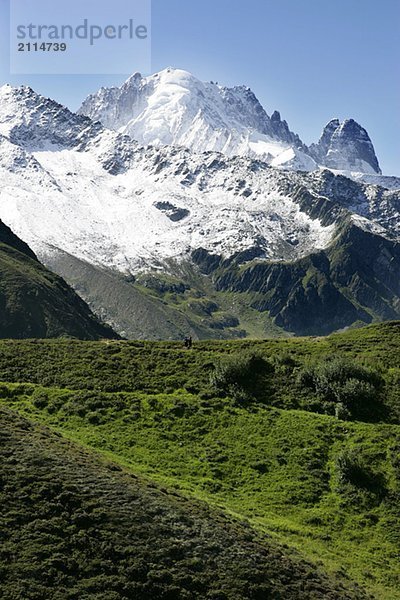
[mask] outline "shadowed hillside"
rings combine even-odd
[[[67,285],[65,281],[42,266],[28,246],[12,233],[13,232],[0,221],[0,338],[51,338],[63,336],[70,336],[85,339],[118,338],[111,328],[100,323],[83,300]]]

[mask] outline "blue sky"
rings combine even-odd
[[[186,0],[152,0],[152,72],[171,66],[185,68],[203,80],[212,80],[227,85],[247,84],[251,87],[270,115],[277,108],[294,131],[308,144],[319,137],[322,127],[333,117],[352,117],[362,124],[370,134],[384,173],[400,175],[400,2],[395,0]],[[76,109],[87,94],[104,85],[120,85],[126,76],[71,76],[10,75],[8,61],[8,0],[0,0],[0,83],[28,84],[41,93]],[[133,63],[130,71],[138,70]],[[96,0],[100,6],[104,0]]]

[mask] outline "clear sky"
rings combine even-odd
[[[201,79],[217,81],[226,85],[246,84],[251,87],[269,114],[278,109],[294,131],[307,143],[317,140],[324,125],[333,117],[343,118],[352,117],[367,129],[373,142],[384,173],[400,175],[400,0],[152,0],[152,72],[171,66],[187,69]],[[10,75],[8,55],[8,0],[0,0],[0,83],[28,84],[41,93],[76,109],[87,94],[104,85],[120,85],[126,76],[72,76]],[[99,5],[110,0],[96,0]],[[131,72],[137,69],[133,63]]]

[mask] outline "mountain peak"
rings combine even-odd
[[[271,116],[271,121],[278,122],[282,121],[281,120],[280,112],[276,110],[275,110]]]
[[[161,146],[165,145],[184,146],[195,152],[218,151],[230,157],[240,155],[259,159],[273,166],[308,171],[321,166],[339,170],[375,175],[381,173],[372,143],[366,131],[353,118],[341,121],[337,118],[332,119],[325,127],[318,143],[308,148],[290,128],[277,109],[269,116],[250,87],[243,85],[229,87],[203,82],[186,70],[168,67],[146,78],[136,72],[119,88],[103,88],[86,99],[78,112],[100,122],[106,127],[126,134],[143,145]]]
[[[92,128],[94,135],[101,125],[82,120],[84,115],[102,123],[106,127],[128,135],[143,145],[162,146],[166,145],[183,146],[195,152],[216,151],[231,157],[239,155],[260,159],[270,165],[285,169],[314,170],[318,165],[337,170],[374,176],[382,174],[374,148],[366,130],[353,119],[332,118],[324,128],[319,142],[308,148],[281,117],[277,109],[269,116],[250,87],[243,85],[227,87],[211,82],[202,82],[187,70],[168,67],[163,70],[147,77],[138,72],[133,73],[120,87],[103,88],[86,99],[76,116],[63,106],[38,94],[28,86],[13,87],[7,84],[0,87],[0,133],[29,150],[38,144],[43,148],[47,143],[67,146],[74,143],[80,131]]]
[[[213,82],[203,82],[186,70],[169,67],[146,78],[135,72],[120,88],[103,88],[86,99],[78,112],[102,122],[104,126],[125,133],[143,145],[169,145],[184,146],[196,152],[213,151],[222,152],[228,156],[243,155],[261,159],[269,163],[292,146],[306,153],[306,148],[297,135],[291,132],[286,121],[282,121],[277,111],[271,119],[249,86],[224,87]]]
[[[326,129],[330,129],[334,128],[336,129],[339,125],[340,127],[340,119],[336,117],[330,120],[325,127],[324,130]]]
[[[143,77],[141,73],[140,72],[136,72],[129,76],[129,78],[125,81],[124,85],[126,86],[131,85],[137,85],[137,83],[141,81]],[[106,88],[101,88],[104,89]]]
[[[28,86],[11,87],[3,85],[0,89],[0,134],[14,144],[20,145],[26,150],[42,149],[49,146],[73,147],[81,143],[80,134],[85,130],[87,139],[99,130],[99,124],[94,124],[86,118],[71,112],[68,108],[49,98],[44,97]]]
[[[332,169],[365,173],[370,174],[381,174],[381,170],[375,152],[372,142],[366,130],[358,123],[353,119],[346,119],[341,122],[338,118],[333,118],[325,127],[319,140],[318,144],[313,144],[310,148],[311,153],[316,160],[320,164]]]

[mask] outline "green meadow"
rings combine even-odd
[[[190,502],[205,504],[235,523],[245,523],[248,530],[319,570],[333,581],[345,582],[343,590],[324,595],[309,591],[308,597],[348,598],[344,589],[356,585],[361,598],[363,589],[376,598],[394,600],[400,596],[400,324],[396,322],[372,326],[322,338],[298,338],[258,341],[201,341],[190,350],[175,342],[77,341],[0,341],[0,404],[5,409],[45,428],[101,460],[106,460],[147,483],[169,491]],[[225,598],[260,597],[242,592],[225,591]]]

